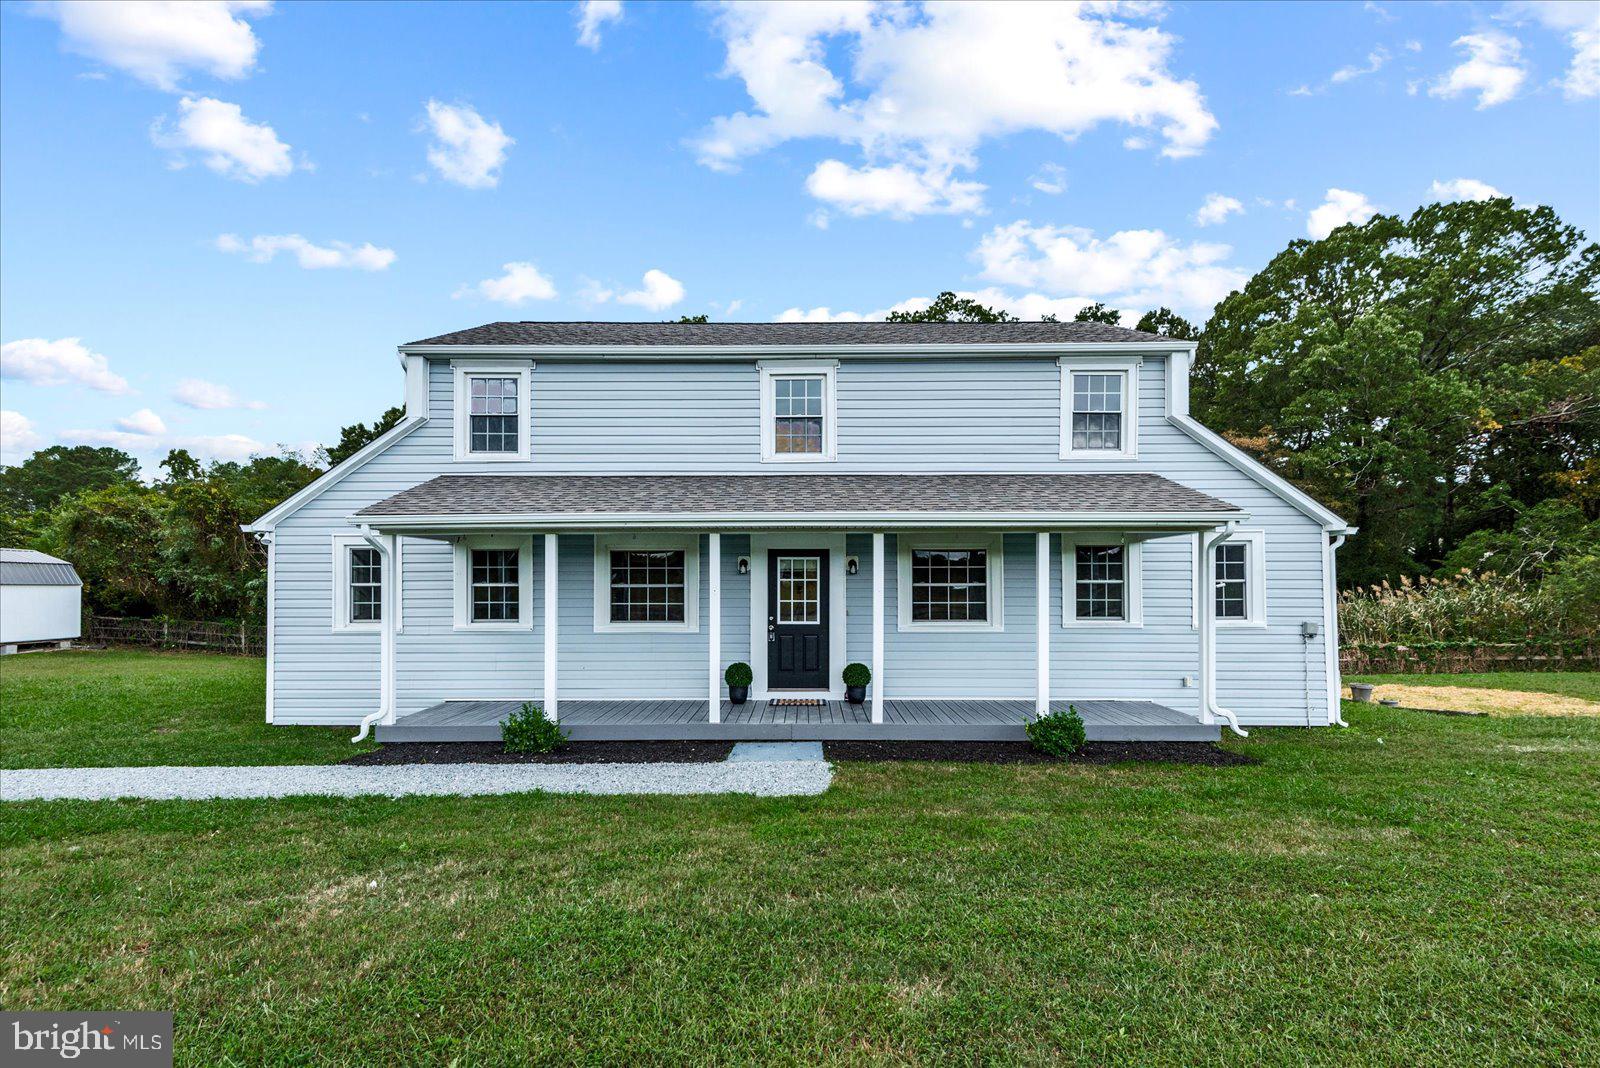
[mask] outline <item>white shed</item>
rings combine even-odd
[[[15,653],[19,645],[50,642],[65,644],[81,635],[81,580],[70,563],[34,550],[0,548],[0,653]]]

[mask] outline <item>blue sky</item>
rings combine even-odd
[[[150,462],[175,444],[222,458],[331,440],[342,424],[369,420],[401,396],[396,344],[494,319],[663,319],[704,312],[719,320],[876,316],[953,287],[1031,317],[1104,299],[1129,318],[1164,303],[1195,319],[1290,241],[1378,211],[1406,213],[1428,200],[1504,194],[1546,205],[1594,236],[1600,222],[1600,4],[1330,4],[916,5],[342,4],[0,4],[0,338],[6,462],[55,442],[114,443]]]

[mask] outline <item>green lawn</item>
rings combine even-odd
[[[1352,681],[1379,684],[1435,685],[1549,693],[1589,700],[1600,701],[1600,672],[1499,672],[1487,673],[1375,675],[1348,677],[1344,680],[1347,684]]]
[[[259,764],[323,763],[340,760],[362,749],[349,744],[350,728],[273,727],[264,722],[264,660],[221,655],[117,650],[34,653],[0,658],[0,768],[77,766]]]
[[[522,797],[5,805],[0,821],[0,1004],[13,1009],[76,1006],[175,1009],[179,1064],[912,1062],[1600,1064],[1600,723],[1586,719],[1473,719],[1346,705],[1352,729],[1266,729],[1226,744],[1262,760],[1246,767],[844,764],[830,793],[812,799]]]

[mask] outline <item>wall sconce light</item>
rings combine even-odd
[[[859,558],[855,556],[848,556],[846,562],[846,566],[847,574],[853,576],[859,573]]]
[[[737,558],[737,572],[741,575],[748,575],[750,570],[750,561],[748,556],[741,556]]]

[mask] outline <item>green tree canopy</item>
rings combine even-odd
[[[702,313],[694,315],[682,315],[676,322],[680,324],[705,324],[710,322],[708,314]]]
[[[65,497],[85,491],[138,483],[139,463],[125,452],[111,447],[71,446],[54,445],[35,452],[21,464],[0,468],[0,508],[24,512],[50,508]]]
[[[387,409],[371,426],[358,423],[341,428],[339,442],[324,449],[329,466],[336,466],[363,447],[399,423],[405,415],[402,405]]]
[[[1178,340],[1198,340],[1201,331],[1191,323],[1164,306],[1147,312],[1137,322],[1135,330],[1158,334]]]
[[[1102,302],[1097,302],[1080,309],[1073,317],[1074,322],[1092,322],[1113,325],[1120,325],[1120,313],[1115,309],[1110,308]]]
[[[924,322],[962,322],[985,323],[1013,322],[1018,320],[1005,311],[990,308],[970,298],[958,297],[953,291],[942,291],[927,308],[920,311],[896,311],[889,314],[886,321],[907,323]]]

